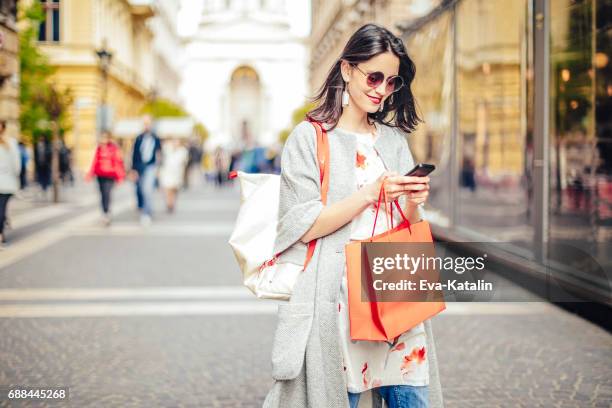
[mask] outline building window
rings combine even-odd
[[[16,10],[17,12],[16,0],[0,0],[0,15],[5,19],[9,19],[13,25],[16,20]]]
[[[41,22],[39,30],[39,41],[54,42],[59,42],[60,38],[60,0],[39,0],[43,9],[45,19]]]

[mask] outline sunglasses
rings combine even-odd
[[[385,79],[385,74],[379,71],[368,73],[363,71],[355,64],[350,64],[354,67],[365,76],[367,81],[367,85],[372,88],[378,88],[382,84]],[[387,78],[386,82],[385,93],[388,94],[393,93],[397,91],[404,85],[402,77],[398,75],[394,75]]]

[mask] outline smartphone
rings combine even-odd
[[[435,169],[435,165],[431,164],[422,163],[418,163],[412,170],[405,174],[405,176],[413,176],[422,177],[426,176],[430,173]]]

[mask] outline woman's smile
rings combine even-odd
[[[371,102],[377,105],[381,103],[382,98],[379,98],[371,96],[366,94],[368,98],[369,98]]]

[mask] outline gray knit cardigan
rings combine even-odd
[[[319,239],[312,260],[296,282],[290,302],[279,305],[277,326],[272,347],[272,375],[275,381],[263,404],[264,408],[346,408],[349,404],[344,376],[339,338],[337,304],[345,260],[344,245],[350,241],[350,222],[334,232]],[[316,133],[312,124],[305,121],[296,126],[288,138],[282,154],[281,167],[279,221],[274,253],[284,251],[279,262],[304,262],[307,246],[298,240],[312,225],[323,208],[320,193],[319,171],[316,156]],[[335,203],[356,191],[354,168],[356,153],[355,136],[339,128],[328,132],[330,151],[330,180],[327,203]],[[415,165],[404,132],[386,125],[376,124],[380,135],[374,146],[387,169],[404,175]],[[427,319],[424,323],[427,340],[427,354],[429,359],[430,381],[429,390],[430,408],[444,407],[431,322]],[[374,399],[373,406],[381,406],[376,393],[372,393]],[[399,201],[404,206],[405,196]]]

